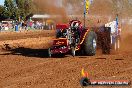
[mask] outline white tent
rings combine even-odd
[[[42,15],[37,14],[33,15],[32,19],[33,18],[38,18],[42,19],[46,18],[50,18],[50,15],[44,14],[46,15]]]

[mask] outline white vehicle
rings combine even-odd
[[[111,39],[111,43],[116,51],[117,50],[120,48],[120,38],[121,32],[121,28],[119,28],[116,21],[111,21],[113,22],[110,22],[106,24],[105,23],[105,27],[110,27],[111,29],[111,35],[110,33]]]

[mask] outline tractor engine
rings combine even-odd
[[[72,47],[76,47],[76,44],[77,46],[80,41],[80,26],[81,22],[76,20],[72,20],[74,21],[71,21],[69,25],[70,25],[68,30],[67,31],[67,37],[69,41],[69,43]]]
[[[73,20],[68,23],[70,24],[57,24],[56,27],[56,39],[53,40],[53,45],[52,47],[48,49],[49,54],[50,58],[52,54],[56,54],[59,53],[64,54],[69,52],[69,51],[71,52],[73,56],[75,56],[75,52],[78,48],[78,50],[80,49],[81,33],[82,33],[81,28],[82,30],[81,26],[81,22],[77,20]]]

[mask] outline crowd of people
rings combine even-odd
[[[20,29],[24,30],[25,28],[25,30],[32,29],[44,29],[44,24],[43,23],[38,21],[26,22],[23,21],[18,24],[18,25]]]
[[[5,31],[11,29],[13,29],[13,24],[9,22],[0,22],[0,31],[4,31],[5,29]]]
[[[38,21],[23,21],[19,22],[7,21],[4,21],[0,22],[0,31],[5,31],[12,30],[16,30],[17,27],[17,30],[24,30],[37,29],[53,29],[54,28],[54,24],[47,24],[46,22]]]

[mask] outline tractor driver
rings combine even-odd
[[[71,28],[71,31],[74,32],[74,36],[76,40],[76,43],[79,43],[80,36],[80,32],[79,28],[80,24],[78,21],[75,21],[71,22],[71,26],[70,24]]]

